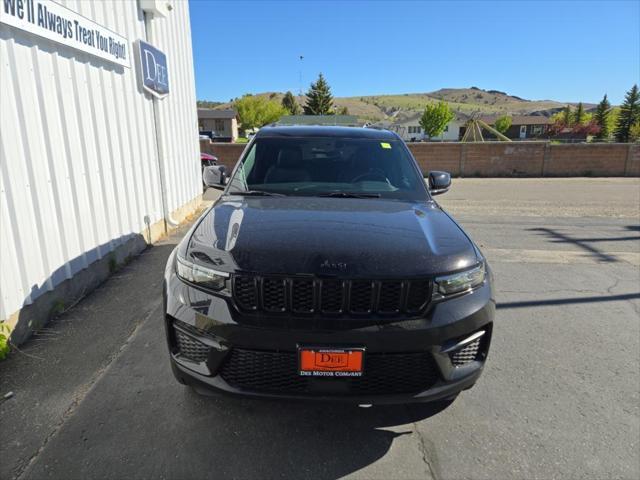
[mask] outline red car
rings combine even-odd
[[[201,152],[201,165],[203,169],[207,166],[213,166],[217,165],[218,159],[217,157],[206,153]]]

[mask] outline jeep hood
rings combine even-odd
[[[368,278],[403,278],[435,275],[467,268],[477,262],[474,246],[457,224],[432,201],[417,204],[394,200],[309,197],[256,197],[224,196],[203,217],[188,241],[187,255],[199,263],[208,264],[219,270],[229,272],[243,271],[264,274],[305,274]]]

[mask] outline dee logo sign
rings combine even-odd
[[[169,92],[169,84],[167,58],[165,54],[153,46],[139,39],[138,43],[140,58],[140,71],[142,79],[142,85],[144,89],[153,95],[159,98],[166,96]]]

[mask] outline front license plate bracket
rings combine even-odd
[[[320,346],[322,347],[302,346],[298,346],[298,370],[300,376],[319,378],[338,378],[361,377],[364,371],[364,357],[365,349],[361,347],[352,348],[354,347],[343,348]]]

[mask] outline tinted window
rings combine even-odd
[[[398,141],[364,139],[319,137],[297,138],[257,138],[230,182],[229,193],[254,190],[293,195],[317,195],[335,193],[350,193],[373,194],[385,198],[424,200],[427,196],[423,179],[402,142]]]

